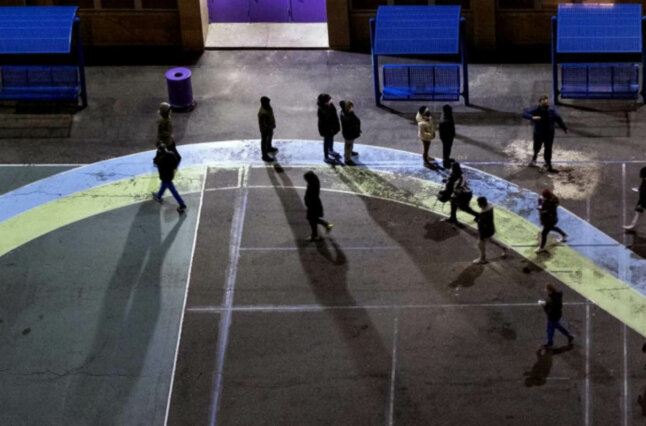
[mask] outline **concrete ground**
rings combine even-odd
[[[439,223],[439,217],[412,206],[340,192],[324,192],[326,216],[337,225],[331,235],[319,244],[304,244],[307,232],[302,203],[302,167],[285,167],[284,173],[252,166],[246,179],[253,184],[244,204],[240,198],[238,169],[212,169],[206,177],[204,195],[188,195],[189,216],[179,221],[171,207],[142,202],[75,222],[34,240],[0,257],[3,273],[0,309],[0,400],[2,424],[162,424],[318,424],[643,424],[646,413],[643,338],[564,285],[566,321],[577,337],[575,347],[543,351],[544,315],[535,303],[550,275],[535,266],[526,274],[526,263],[517,255],[479,267],[469,262],[476,256],[474,234]],[[550,87],[550,66],[540,65],[472,65],[472,107],[455,104],[457,129],[454,158],[530,190],[554,187],[564,206],[639,255],[646,253],[643,237],[623,234],[621,226],[632,214],[638,171],[643,162],[644,109],[632,102],[581,102],[559,108],[571,132],[557,135],[555,159],[563,173],[552,177],[522,166],[528,158],[531,131],[519,113]],[[198,107],[189,114],[173,114],[176,140],[182,144],[256,138],[257,98],[271,96],[278,123],[276,136],[285,139],[316,139],[316,94],[328,91],[335,101],[351,98],[363,123],[362,144],[419,152],[412,116],[416,103],[391,103],[392,110],[374,107],[369,55],[324,51],[223,51],[205,53],[191,68]],[[75,114],[29,105],[4,104],[0,110],[1,188],[3,193],[69,168],[63,164],[85,164],[148,150],[154,145],[156,105],[165,98],[164,66],[89,66],[89,107]],[[61,164],[52,168],[25,164]],[[332,175],[323,187],[336,185]],[[431,154],[440,155],[437,142]]]

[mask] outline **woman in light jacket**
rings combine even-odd
[[[423,164],[428,167],[434,167],[434,159],[428,156],[431,142],[435,135],[435,128],[430,110],[425,106],[421,106],[416,116],[416,120],[418,125],[418,135],[423,147]]]

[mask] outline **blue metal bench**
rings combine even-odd
[[[458,101],[460,96],[460,65],[383,65],[383,86],[382,95],[384,100],[419,100],[442,101]]]
[[[1,79],[0,99],[5,100],[70,100],[77,101],[80,89],[80,84],[77,66],[2,66],[0,74]]]
[[[562,84],[560,93],[562,98],[620,99],[637,99],[639,95],[639,64],[633,63],[562,63],[561,68],[561,74]]]

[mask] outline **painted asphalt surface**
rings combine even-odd
[[[524,257],[547,271],[646,337],[646,266],[646,261],[585,221],[564,209],[560,208],[559,225],[570,233],[569,245],[552,247],[550,255],[535,255],[533,251],[538,228],[537,195],[496,177],[474,169],[464,168],[475,196],[483,194],[497,207],[497,237]],[[0,256],[26,243],[60,227],[100,213],[146,200],[158,184],[152,160],[153,152],[145,152],[80,167],[33,183],[0,196],[0,232],[3,236],[0,246]],[[339,168],[338,173],[346,183],[344,188],[336,189],[404,203],[447,215],[436,201],[435,195],[442,185],[443,174],[420,167],[419,156],[406,152],[376,147],[358,146],[361,151],[361,168]],[[181,146],[182,162],[176,183],[181,193],[198,193],[204,182],[205,167],[230,167],[237,164],[258,165],[256,141],[232,141]],[[282,166],[303,166],[319,164],[321,143],[313,141],[275,141],[280,151],[278,159]],[[617,269],[606,269],[599,265],[607,264],[609,257],[616,260]],[[473,226],[466,216],[461,216],[464,222]],[[377,177],[371,170],[387,178]]]

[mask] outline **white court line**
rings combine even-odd
[[[394,411],[395,389],[396,372],[397,364],[397,355],[399,314],[397,310],[395,313],[393,329],[393,337],[392,360],[390,380],[390,391],[389,395],[388,416],[388,425],[393,426],[394,420]]]
[[[246,186],[248,181],[249,171],[249,167],[242,167],[239,173],[239,181],[240,191],[235,201],[230,238],[229,253],[229,264],[227,270],[227,275],[224,300],[222,305],[224,314],[220,318],[219,332],[216,359],[216,366],[213,379],[215,383],[212,393],[210,419],[210,425],[215,426],[217,419],[217,413],[219,405],[222,386],[224,364],[228,342],[229,329],[231,324],[232,311],[234,291],[240,254],[239,250],[241,242],[248,198],[248,190]]]
[[[230,186],[226,187],[223,187],[209,188],[205,190],[205,192],[209,192],[225,190],[232,190],[239,189],[239,186]]]
[[[584,426],[589,426],[591,419],[591,403],[590,380],[590,354],[591,324],[591,308],[589,300],[586,297],[585,302],[586,311],[585,309],[585,343],[584,341],[585,349],[585,371],[584,394]],[[591,203],[590,198],[586,198],[586,221],[590,223],[591,215]]]
[[[164,425],[167,425],[168,421],[171,400],[176,369],[181,336],[184,317],[186,310],[187,297],[192,273],[193,264],[200,221],[204,196],[204,189],[206,184],[207,172],[207,168],[205,165],[204,170],[202,188],[199,205],[197,213],[197,218],[195,227],[195,231],[191,253],[189,267],[187,276],[184,296],[179,326],[176,346],[169,390],[167,401]]]
[[[228,311],[241,312],[318,312],[338,310],[390,310],[413,309],[423,309],[472,308],[487,308],[510,307],[535,307],[537,302],[524,303],[520,302],[518,303],[485,303],[463,304],[430,304],[408,305],[352,305],[336,306],[314,305],[249,305],[233,306],[228,308],[220,306],[196,306],[188,308],[187,311],[198,313],[212,313],[217,314]],[[580,306],[585,304],[585,302],[566,302],[562,305],[571,306]]]
[[[623,367],[622,406],[622,412],[623,416],[622,423],[623,426],[628,426],[628,378],[627,355],[627,326],[622,323],[623,353]],[[622,163],[622,225],[626,226],[626,210],[627,206],[626,193],[626,163]],[[628,278],[628,273],[626,261],[626,256],[620,251],[619,267],[620,275],[620,279],[624,281]],[[623,236],[624,247],[627,242],[627,235],[624,231]]]
[[[297,251],[308,248],[316,249],[316,245],[311,245],[303,247],[241,247],[239,251]],[[339,247],[343,250],[349,251],[356,250],[354,251],[385,250],[401,250],[403,247],[395,246],[352,246],[348,247]]]

